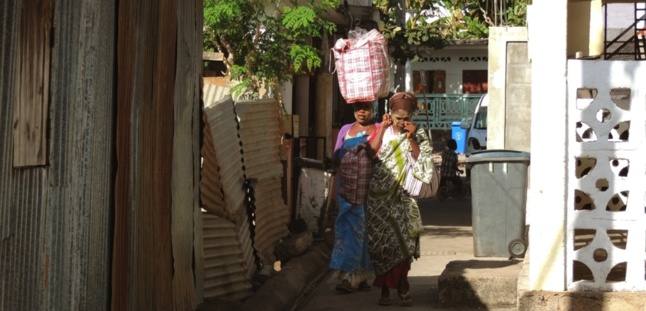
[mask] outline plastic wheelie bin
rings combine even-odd
[[[462,128],[461,127],[462,122],[458,121],[456,121],[451,123],[452,130],[451,137],[453,139],[456,141],[457,147],[456,152],[459,153],[465,153],[466,142],[467,136],[467,130]]]
[[[466,158],[466,163],[471,166],[472,215],[474,254],[477,257],[524,257],[527,246],[525,224],[528,171],[530,160],[530,153],[511,150],[486,150],[475,152]]]

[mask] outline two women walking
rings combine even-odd
[[[393,95],[389,101],[390,114],[385,114],[381,124],[376,124],[365,132],[370,139],[366,139],[368,155],[373,158],[372,173],[366,204],[358,206],[350,206],[344,203],[344,198],[339,198],[340,209],[336,224],[335,233],[343,235],[336,237],[332,255],[331,268],[356,273],[369,277],[369,273],[362,273],[372,268],[375,276],[372,284],[381,290],[379,305],[391,305],[390,289],[396,290],[398,299],[405,305],[413,303],[409,291],[408,273],[413,260],[420,257],[419,237],[423,230],[419,209],[416,200],[404,189],[404,182],[410,173],[426,184],[430,182],[433,171],[425,171],[424,167],[432,167],[432,150],[429,138],[425,131],[416,127],[412,120],[413,113],[417,106],[416,98],[412,94],[401,92]],[[362,215],[364,219],[357,217],[355,231],[365,227],[364,233],[355,234],[354,238],[361,246],[362,259],[364,255],[363,247],[367,248],[368,264],[360,260],[357,265],[343,269],[337,264],[338,259],[348,254],[345,239],[349,236],[343,227],[343,219],[347,219],[347,208],[356,209],[355,213]],[[339,138],[343,137],[342,144],[356,133],[357,125],[351,125],[347,134],[339,133]],[[343,156],[342,152],[338,152],[339,160]],[[340,223],[343,228],[337,228]]]

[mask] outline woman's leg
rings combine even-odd
[[[409,292],[410,286],[406,276],[402,276],[400,279],[399,285],[398,288],[398,293],[400,294]]]
[[[407,278],[408,271],[404,271],[400,277],[400,278],[397,291],[399,298],[404,306],[408,306],[412,304],[412,299],[410,295],[410,285]]]
[[[391,304],[389,296],[389,291],[388,287],[384,284],[383,286],[382,284],[381,296],[379,300],[379,305],[386,306]]]

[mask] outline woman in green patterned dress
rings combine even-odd
[[[408,273],[413,260],[419,258],[420,252],[419,237],[423,230],[420,214],[417,203],[404,189],[404,182],[408,174],[412,174],[422,182],[430,183],[432,174],[432,150],[428,136],[424,130],[416,127],[411,118],[417,106],[416,97],[409,93],[400,92],[393,95],[389,101],[390,113],[383,116],[383,121],[372,143],[380,146],[377,152],[366,208],[366,232],[368,236],[368,250],[377,276],[372,285],[381,289],[380,305],[390,305],[389,288],[396,289],[400,300],[405,306],[413,303],[409,293]]]

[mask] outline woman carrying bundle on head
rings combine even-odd
[[[367,172],[357,171],[359,165],[348,160],[348,158],[356,157],[355,151],[358,146],[369,149],[369,138],[373,137],[378,126],[373,119],[373,108],[372,103],[367,102],[353,103],[355,122],[344,125],[339,132],[334,150],[335,160],[340,166],[340,172],[341,178],[337,180],[337,196],[339,211],[335,223],[335,238],[330,263],[330,268],[335,271],[340,282],[334,288],[341,293],[350,293],[356,289],[369,290],[368,280],[374,279],[374,272],[367,251],[367,239],[365,235],[365,199],[367,192],[367,186],[362,189],[357,189],[357,178],[362,178],[366,184],[370,181],[370,172],[372,161],[368,165]],[[342,177],[349,174],[350,181]],[[366,153],[360,154],[367,159]]]

